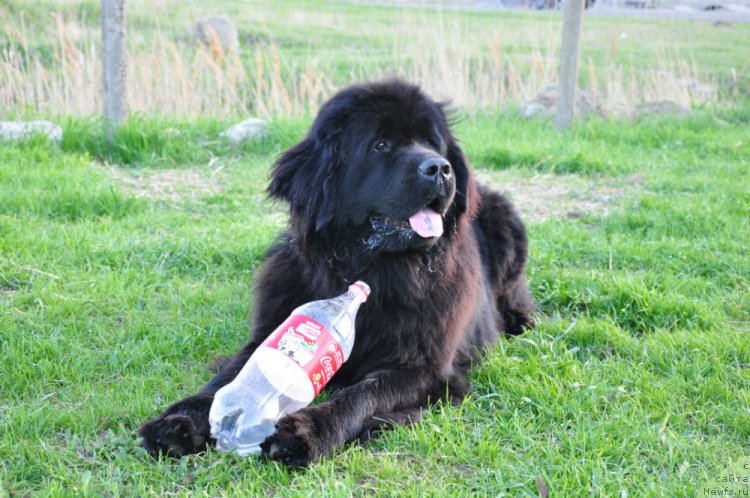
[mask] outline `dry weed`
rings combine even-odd
[[[268,42],[245,48],[244,54],[223,49],[215,35],[204,45],[171,39],[159,31],[152,41],[128,52],[127,91],[130,111],[164,113],[183,116],[251,113],[261,117],[296,114],[312,111],[346,81],[332,81],[335,63],[330,57],[289,61],[276,43]],[[393,44],[390,64],[374,64],[365,60],[352,70],[349,79],[371,79],[399,75],[421,84],[429,93],[467,109],[495,107],[532,100],[540,90],[557,82],[558,37],[541,37],[530,29],[506,40],[500,32],[473,32],[455,20],[441,17],[437,26],[414,13],[402,16],[400,24],[386,29]],[[40,114],[92,115],[101,109],[101,65],[98,32],[55,14],[56,31],[50,42],[54,50],[51,59],[28,49],[28,34],[24,25],[8,27],[6,37],[9,41],[0,53],[0,110],[31,109]],[[705,78],[700,70],[681,55],[679,49],[660,48],[655,54],[656,68],[646,71],[625,70],[614,62],[597,67],[590,58],[583,71],[589,79],[587,92],[600,107],[614,113],[626,113],[642,102],[670,100],[684,107],[717,101],[716,85]],[[613,31],[610,52],[617,54],[619,40]],[[0,22],[8,23],[0,11]]]

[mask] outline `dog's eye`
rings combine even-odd
[[[373,150],[376,152],[384,152],[390,149],[390,143],[386,140],[378,140],[373,146]]]

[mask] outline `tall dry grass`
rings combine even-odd
[[[210,37],[207,44],[179,43],[158,32],[147,50],[129,50],[126,63],[127,71],[126,93],[130,111],[157,112],[179,115],[225,115],[245,111],[265,116],[277,114],[298,114],[318,104],[333,88],[323,73],[313,66],[304,67],[292,78],[276,46],[257,47],[249,62],[243,62],[237,52],[224,50],[216,37]],[[101,47],[96,33],[89,32],[81,36],[81,27],[56,15],[56,35],[50,40],[54,51],[51,58],[28,50],[28,40],[24,28],[10,33],[13,42],[0,52],[0,112],[21,109],[30,109],[39,114],[55,114],[88,115],[98,112],[102,106],[102,74]]]
[[[289,57],[272,41],[241,47],[242,54],[224,50],[216,37],[209,37],[209,44],[197,44],[183,38],[171,38],[158,29],[148,42],[129,49],[127,64],[127,98],[130,111],[155,112],[185,116],[206,115],[216,116],[251,113],[258,116],[289,115],[312,111],[339,86],[352,80],[399,76],[418,82],[432,94],[468,109],[489,108],[528,101],[545,87],[557,83],[558,36],[539,36],[529,32],[526,37],[504,37],[501,32],[477,33],[458,22],[441,17],[437,22],[426,22],[417,14],[403,16],[386,34],[393,46],[385,47],[385,57],[376,62],[363,59],[343,75],[335,69],[335,54],[313,58]],[[23,109],[41,115],[92,115],[101,110],[101,61],[99,31],[58,15],[53,15],[54,33],[47,35],[52,55],[29,49],[29,33],[23,21],[12,23],[0,13],[0,22],[7,26],[5,47],[0,53],[0,115]],[[623,113],[646,101],[670,100],[685,106],[717,102],[716,84],[675,48],[661,47],[654,50],[652,68],[637,70],[612,62],[596,65],[590,58],[581,62],[583,88],[601,108],[612,113]],[[613,32],[610,51],[617,52],[617,38]]]
[[[438,24],[421,22],[406,17],[400,33],[417,33],[413,40],[397,50],[408,62],[398,74],[419,82],[430,92],[448,99],[461,106],[470,108],[493,107],[530,101],[545,87],[557,84],[560,37],[531,31],[504,35],[497,31],[477,36],[466,27],[440,18]],[[608,62],[595,64],[590,57],[580,62],[579,73],[583,89],[602,111],[616,115],[630,113],[635,106],[646,102],[671,101],[688,108],[694,105],[717,103],[718,99],[717,84],[679,51],[678,45],[670,47],[656,43],[652,50],[653,65],[645,70],[617,63],[618,37],[613,29]]]

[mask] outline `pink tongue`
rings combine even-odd
[[[443,232],[443,221],[441,216],[433,210],[429,208],[425,208],[409,218],[410,227],[420,236],[424,238],[437,237],[441,236]]]

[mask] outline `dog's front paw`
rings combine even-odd
[[[509,310],[505,310],[502,314],[505,325],[505,333],[514,336],[523,334],[527,330],[534,328],[535,324],[534,318],[530,315],[528,311]]]
[[[285,416],[276,423],[276,432],[267,438],[261,445],[262,452],[267,457],[285,464],[291,467],[305,467],[321,456],[316,439],[313,423],[300,412]]]
[[[161,415],[144,423],[138,430],[138,434],[142,439],[142,445],[147,452],[157,459],[160,454],[173,457],[180,457],[205,451],[210,440],[210,430],[208,424],[208,412],[211,400],[194,397],[183,400],[171,406]]]

